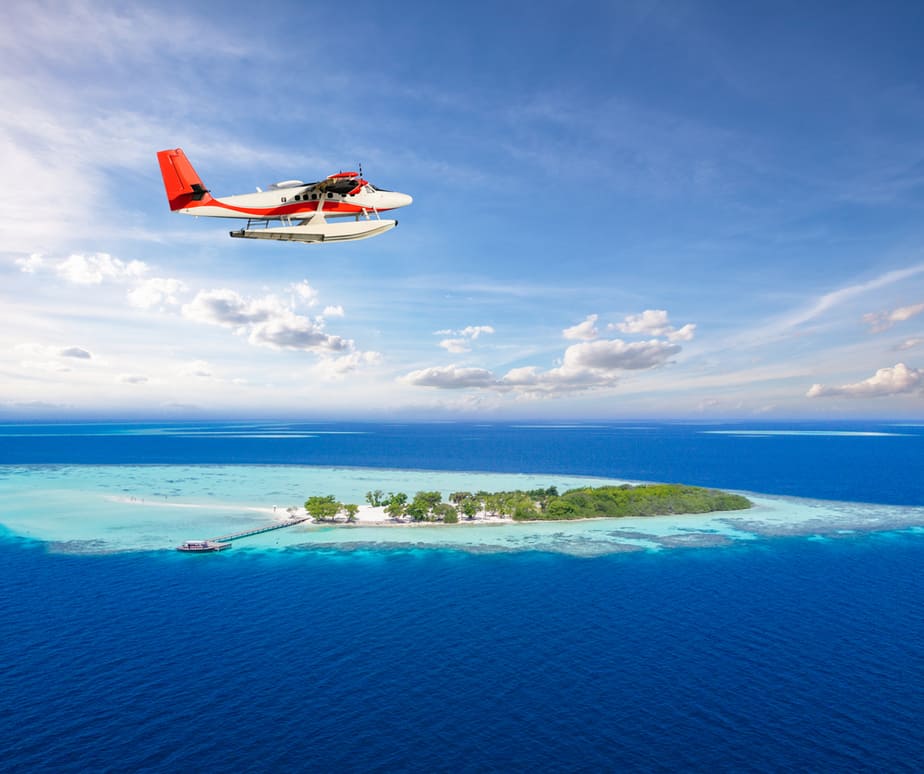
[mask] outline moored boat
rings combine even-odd
[[[209,540],[189,540],[177,547],[178,551],[199,553],[204,552],[215,552],[224,550],[232,547],[232,543]]]

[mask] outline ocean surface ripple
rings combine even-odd
[[[877,534],[844,541],[777,540],[768,545],[582,559],[543,554],[478,556],[441,551],[351,554],[243,553],[216,561],[162,553],[77,556],[48,554],[35,544],[0,543],[5,578],[0,609],[2,673],[0,677],[0,740],[15,770],[185,770],[211,759],[234,770],[593,770],[618,768],[714,770],[914,770],[922,751],[924,594],[919,568],[924,556],[923,542],[908,535]]]
[[[37,772],[226,770],[233,771],[860,771],[918,772],[924,765],[924,531],[884,521],[878,530],[779,532],[713,546],[581,556],[553,550],[478,552],[412,544],[259,548],[191,558],[167,549],[69,553],[37,539],[0,531],[0,770]],[[169,498],[200,485],[220,497],[233,483],[233,474],[203,477],[201,464],[267,464],[267,493],[287,494],[273,475],[290,444],[321,443],[298,464],[406,469],[425,452],[447,469],[550,473],[719,485],[785,497],[835,499],[842,504],[797,506],[812,512],[873,519],[921,506],[921,428],[851,427],[838,431],[895,435],[718,434],[692,429],[503,428],[486,459],[490,431],[466,428],[417,431],[388,428],[391,440],[378,446],[365,435],[245,439],[235,460],[212,459],[214,446],[153,426],[97,428],[89,442],[73,434],[36,442],[23,427],[6,428],[0,458],[7,466],[48,466],[45,484],[22,488],[22,474],[5,467],[0,480],[7,515],[24,523],[43,506],[52,525],[82,520],[98,503],[67,487],[68,465],[100,465],[92,480],[110,483],[105,494],[151,482],[152,471],[127,470],[127,485],[114,466],[127,448],[136,462],[168,465],[158,493]],[[586,433],[610,433],[592,443],[592,470],[563,458]],[[790,464],[795,459],[817,461],[809,471]],[[260,428],[259,434],[285,434],[286,427]],[[504,455],[507,469],[487,464]],[[214,424],[194,432],[225,432]]]

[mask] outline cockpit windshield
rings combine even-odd
[[[327,190],[336,194],[348,194],[356,188],[359,182],[357,179],[351,179],[346,179],[338,180],[327,186]]]

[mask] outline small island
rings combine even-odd
[[[556,488],[494,492],[453,492],[445,503],[440,491],[419,491],[412,498],[402,492],[371,491],[366,493],[367,510],[379,512],[391,523],[433,523],[454,524],[463,521],[546,521],[603,518],[641,517],[680,514],[697,514],[748,509],[753,505],[746,497],[718,490],[677,484],[625,484],[572,489],[560,494]],[[356,522],[362,507],[355,504],[342,504],[332,495],[309,497],[304,504],[305,512],[315,523]]]

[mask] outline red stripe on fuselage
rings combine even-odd
[[[202,206],[215,206],[250,217],[278,217],[283,216],[290,217],[300,213],[309,214],[316,213],[318,206],[318,201],[288,203],[277,207],[263,208],[248,208],[231,205],[217,198],[212,198],[207,202],[191,202],[187,208],[191,210]],[[321,202],[324,214],[357,214],[374,209],[336,200],[325,200]],[[378,211],[385,211],[393,208],[373,208]]]

